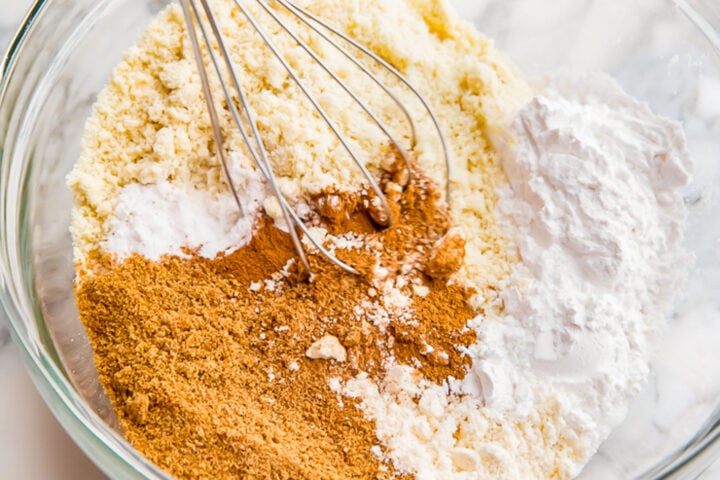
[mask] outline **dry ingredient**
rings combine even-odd
[[[231,206],[222,170],[215,155],[213,137],[181,9],[173,3],[153,21],[115,69],[106,88],[100,94],[85,128],[81,155],[68,179],[75,199],[71,228],[77,262],[99,254],[131,251],[131,247],[111,240],[119,205],[126,205],[127,189],[156,190],[167,181],[168,193],[145,195],[148,200],[164,202],[188,192],[202,192],[202,204]],[[492,217],[497,188],[506,182],[489,137],[502,132],[518,108],[532,96],[529,86],[509,61],[444,2],[436,0],[354,1],[304,0],[297,4],[323,17],[381,55],[411,80],[432,105],[450,145],[453,223],[474,235],[467,236],[466,259],[458,276],[467,284],[478,278],[494,283],[508,274],[502,237]],[[282,191],[293,205],[331,188],[344,193],[357,192],[364,177],[284,71],[230,0],[213,0],[212,5],[226,38],[233,63],[244,66],[243,86],[259,121],[259,128]],[[279,35],[275,42],[311,86],[330,117],[344,130],[372,173],[380,174],[387,137],[292,39]],[[402,114],[375,85],[337,52],[318,43],[319,54],[407,146],[410,132]],[[400,97],[415,119],[418,143],[415,152],[420,170],[443,184],[446,170],[433,124],[417,100],[388,72],[369,62],[368,67]],[[221,109],[221,122],[227,151],[242,170],[252,166],[239,131],[232,125],[229,110]],[[208,217],[202,210],[184,207],[180,218],[176,202],[156,210],[193,225],[207,226]],[[214,239],[219,251],[239,245],[232,229],[219,228]],[[157,224],[154,229],[133,230],[143,243],[154,244],[164,232]],[[200,245],[208,237],[191,227],[186,233],[190,245]],[[261,19],[268,19],[256,4],[249,7]],[[307,28],[295,24],[294,28],[308,37]],[[171,243],[175,252],[186,244]],[[221,89],[213,75],[211,87]]]
[[[119,193],[107,238],[107,249],[121,259],[133,254],[139,254],[152,260],[158,260],[164,255],[184,255],[185,249],[196,250],[199,255],[208,258],[232,251],[248,243],[252,236],[254,226],[263,208],[263,203],[268,195],[268,189],[262,173],[246,165],[235,154],[229,165],[229,170],[245,211],[243,217],[239,213],[237,203],[230,193],[223,195],[211,195],[208,191],[187,186],[180,188],[165,180],[145,185],[130,183]]]
[[[690,161],[680,124],[654,115],[647,106],[626,95],[615,81],[604,75],[565,73],[548,77],[535,98],[520,111],[511,128],[515,134],[503,157],[509,183],[502,191],[497,213],[521,256],[499,297],[503,312],[497,317],[480,315],[468,325],[478,334],[478,341],[465,351],[473,364],[463,380],[443,386],[415,380],[406,368],[394,368],[381,384],[361,374],[349,382],[335,384],[338,393],[364,401],[361,406],[376,423],[378,433],[397,469],[414,472],[418,478],[468,479],[473,478],[573,478],[615,426],[625,417],[630,400],[637,394],[647,378],[654,333],[661,328],[674,292],[682,285],[688,261],[682,247],[682,232],[686,211],[680,189],[689,182]]]
[[[650,337],[682,275],[684,258],[680,246],[684,209],[678,190],[688,179],[689,164],[680,126],[655,116],[604,76],[561,75],[531,100],[531,89],[505,58],[440,0],[341,2],[318,0],[300,2],[379,53],[407,76],[429,99],[447,136],[451,154],[451,210],[443,203],[445,173],[429,119],[401,92],[419,123],[413,180],[401,189],[406,173],[380,133],[290,40],[277,40],[304,77],[318,89],[323,105],[350,136],[391,201],[393,227],[379,230],[378,213],[358,171],[250,29],[229,0],[215,0],[234,62],[248,71],[243,77],[282,191],[310,228],[312,237],[362,273],[349,276],[327,262],[303,236],[315,274],[313,283],[305,282],[277,202],[248,158],[225,109],[221,119],[234,179],[247,215],[239,217],[219,166],[180,9],[172,5],[155,20],[117,68],[88,121],[81,155],[69,179],[75,200],[72,228],[78,272],[76,291],[81,318],[89,332],[101,380],[134,447],[179,478],[400,478],[469,480],[479,478],[569,478],[576,475],[624,413],[628,402],[645,379]],[[331,51],[318,52],[400,133],[407,127],[384,98]],[[397,88],[397,81],[378,70],[383,82]]]
[[[291,266],[298,262],[289,235],[265,220],[248,244],[228,255],[215,258],[166,256],[157,262],[135,254],[120,262],[109,255],[78,283],[77,296],[80,314],[90,334],[100,378],[115,405],[124,430],[135,447],[171,474],[183,478],[390,478],[393,471],[372,452],[382,450],[372,427],[352,401],[338,403],[328,387],[328,378],[348,379],[361,372],[377,377],[392,364],[413,364],[428,378],[440,383],[448,377],[463,378],[465,364],[456,347],[473,343],[475,334],[461,330],[474,313],[467,305],[468,291],[424,276],[420,253],[440,248],[448,223],[437,192],[428,181],[417,175],[397,201],[392,203],[395,223],[390,228],[366,234],[357,248],[336,248],[336,253],[354,264],[390,267],[381,284],[372,284],[373,278],[346,274],[319,255],[311,255],[315,278],[312,283],[304,282]],[[361,202],[341,201],[355,208],[333,216],[357,223],[369,217]],[[427,288],[425,296],[414,299],[414,286]],[[337,231],[345,221],[328,225]]]
[[[648,107],[627,95],[613,79],[604,75],[565,72],[546,78],[537,97],[521,110],[513,126],[520,140],[504,164],[511,186],[502,190],[499,207],[510,228],[514,228],[522,263],[513,267],[512,286],[503,292],[504,319],[481,326],[485,355],[476,372],[485,372],[486,403],[498,409],[527,410],[541,392],[526,375],[551,388],[564,406],[583,405],[583,414],[570,421],[583,436],[601,439],[624,417],[627,404],[644,383],[654,333],[661,329],[675,293],[684,283],[689,259],[682,246],[686,210],[680,189],[689,183],[692,167],[681,124],[653,114]],[[503,338],[514,338],[518,341],[498,341]]]

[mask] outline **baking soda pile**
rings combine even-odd
[[[603,74],[560,73],[532,87],[488,42],[440,2],[372,1],[363,6],[327,1],[303,2],[383,55],[427,95],[447,135],[451,152],[449,231],[431,233],[389,267],[380,253],[368,274],[367,297],[352,310],[359,321],[368,319],[383,340],[381,364],[359,371],[356,351],[367,329],[340,336],[324,333],[302,347],[303,355],[286,360],[291,372],[297,372],[305,362],[328,362],[333,372],[324,379],[333,409],[359,409],[376,434],[370,451],[386,475],[425,479],[528,478],[574,478],[623,416],[647,377],[653,335],[662,325],[674,292],[682,285],[687,258],[681,247],[685,210],[679,190],[688,183],[691,167],[680,125],[655,115]],[[232,175],[246,212],[241,218],[212,151],[209,125],[179,9],[171,6],[154,22],[116,70],[87,124],[82,156],[69,179],[76,199],[73,223],[79,286],[93,280],[93,257],[108,255],[120,263],[136,254],[151,260],[224,257],[250,244],[263,218],[286,230],[264,179],[251,165],[227,118],[223,118]],[[344,210],[334,203],[362,195],[364,182],[322,123],[308,115],[299,93],[287,86],[287,77],[231,14],[232,2],[216,1],[225,28],[233,34],[230,47],[235,60],[253,73],[246,81],[281,189],[308,224],[314,237],[334,252],[384,252],[383,244],[371,241],[373,233],[346,231],[332,233],[322,219]],[[469,340],[443,349],[429,341],[416,354],[400,355],[403,332],[411,334],[419,305],[441,281],[443,288],[461,288],[474,314],[453,334]],[[323,91],[323,102],[369,157],[368,166],[376,176],[386,175],[392,160],[378,133],[329,85]],[[440,186],[445,182],[444,171],[428,119],[419,115],[418,171]],[[249,292],[289,292],[295,260],[269,277],[253,279]],[[402,130],[402,120],[379,101],[369,86],[345,72],[381,111],[389,123]],[[321,86],[326,82],[311,64],[297,63],[304,76]],[[340,60],[324,51],[330,63]],[[275,370],[267,381],[278,382]]]

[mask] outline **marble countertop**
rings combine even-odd
[[[79,480],[101,479],[106,477],[86,457],[59,425],[41,398],[24,367],[17,347],[13,344],[4,319],[0,314],[0,399],[0,478],[16,479]],[[0,56],[5,51],[33,0],[0,0]],[[720,462],[697,478],[704,480],[720,479]],[[481,10],[483,1],[467,0],[456,0]],[[502,31],[488,33],[497,38],[502,37]]]

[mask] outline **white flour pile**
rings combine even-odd
[[[214,195],[205,190],[198,190],[189,185],[179,186],[166,181],[144,185],[132,183],[124,187],[118,196],[115,213],[110,222],[110,231],[107,238],[107,248],[121,259],[136,253],[153,260],[158,260],[164,255],[187,256],[186,252],[197,250],[199,255],[208,258],[242,247],[250,241],[256,221],[269,192],[261,172],[244,165],[237,156],[233,156],[228,166],[230,174],[236,187],[243,210],[241,214],[234,196],[228,191]]]

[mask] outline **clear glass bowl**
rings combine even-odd
[[[696,179],[685,195],[690,212],[686,245],[697,259],[685,291],[679,293],[679,299],[655,359],[650,382],[632,406],[627,419],[607,441],[582,474],[582,479],[697,478],[720,453],[720,200],[720,5],[716,0],[557,0],[549,3],[532,0],[454,0],[461,13],[492,38],[529,74],[539,74],[560,67],[603,70],[617,77],[629,92],[649,103],[654,110],[684,123],[692,153],[697,162]],[[57,418],[86,453],[112,478],[169,478],[125,443],[104,393],[98,383],[87,338],[77,316],[72,287],[73,267],[69,232],[71,198],[63,180],[78,155],[83,124],[93,102],[122,53],[166,2],[162,0],[46,0],[37,3],[29,14],[2,67],[0,86],[0,262],[2,267],[1,300],[34,381]]]

